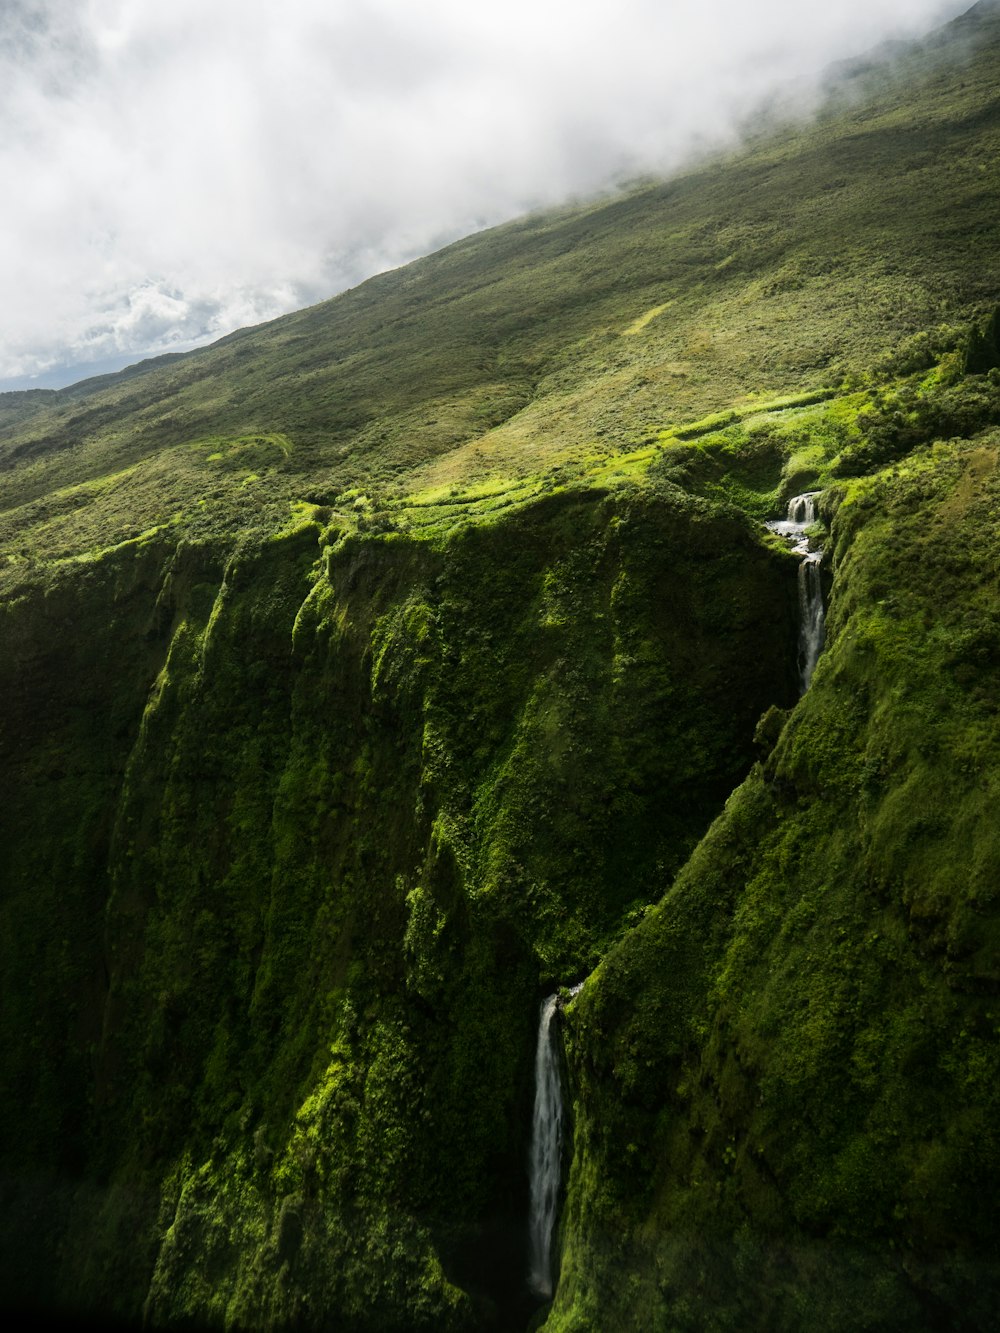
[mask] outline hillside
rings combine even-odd
[[[1000,7],[985,2],[923,43],[841,70],[813,123],[759,126],[742,147],[674,178],[485,232],[307,311],[65,390],[0,395],[0,1306],[146,1327],[412,1329],[988,1328],[997,1303],[1000,932],[997,838],[1000,507]],[[568,1121],[557,1284],[551,1306],[527,1291],[528,1150],[539,1000],[582,982],[560,1011]],[[762,525],[802,491],[818,492],[827,642],[811,687],[798,697],[798,558]]]
[[[498,476],[506,480],[561,464],[575,471],[593,457],[651,442],[662,428],[871,373],[914,337],[984,313],[994,302],[996,84],[989,58],[969,56],[959,20],[953,49],[930,42],[889,69],[858,74],[813,128],[792,127],[733,159],[586,209],[533,218],[477,236],[308,311],[239,333],[202,352],[167,358],[59,393],[5,396],[8,414],[33,409],[3,433],[2,543],[50,558],[106,546],[162,524],[179,535],[231,530],[233,506],[261,513],[262,528],[310,493],[327,499],[358,486],[389,494]]]

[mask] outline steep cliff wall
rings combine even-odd
[[[835,567],[827,646],[809,692],[792,712],[773,751],[739,789],[660,905],[603,961],[569,1010],[567,1026],[576,1120],[561,1283],[547,1328],[700,1329],[987,1328],[995,1316],[1000,1278],[997,1201],[1000,1107],[1000,839],[997,832],[1000,672],[997,578],[1000,567],[1000,438],[995,431],[969,443],[940,443],[873,477],[826,492]]]
[[[764,545],[745,518],[662,484],[659,489],[559,492],[490,522],[460,524],[432,539],[303,523],[269,539],[171,548],[152,540],[34,575],[5,603],[1,682],[15,724],[5,738],[3,965],[18,1006],[0,1013],[1,1037],[24,1095],[3,1103],[4,1290],[20,1300],[172,1321],[380,1328],[479,1326],[515,1316],[524,1278],[525,1169],[535,1014],[540,987],[581,978],[660,893],[752,762],[754,724],[764,708],[794,700],[795,562]]]

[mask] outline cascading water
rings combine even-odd
[[[787,520],[794,525],[806,526],[816,521],[815,500],[816,492],[809,492],[791,499],[788,506]]]
[[[810,553],[804,557],[798,572],[799,612],[799,660],[801,693],[805,693],[809,686],[824,641],[825,623],[820,570],[822,552]]]
[[[820,492],[808,492],[791,498],[788,503],[785,519],[769,521],[766,525],[768,529],[789,540],[795,553],[800,554],[809,554],[809,540],[806,534],[806,529],[817,520],[815,501]]]
[[[800,693],[806,693],[824,642],[825,624],[820,567],[823,552],[811,551],[807,529],[816,519],[815,499],[819,492],[809,492],[792,498],[788,504],[786,519],[769,522],[767,528],[791,541],[793,551],[803,557],[798,570],[799,612],[799,653]]]
[[[533,1292],[542,1298],[550,1298],[553,1292],[552,1245],[560,1185],[563,1129],[563,1112],[558,1043],[555,1021],[558,999],[554,993],[541,1003],[535,1063],[535,1096],[530,1151],[530,1253],[529,1284]]]

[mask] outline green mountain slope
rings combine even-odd
[[[814,125],[780,128],[673,181],[493,230],[298,315],[68,390],[0,398],[0,1305],[167,1327],[404,1329],[779,1328],[988,1327],[997,1299],[997,746],[997,455],[1000,448],[1000,9],[984,3],[925,43],[843,76]],[[583,980],[563,1016],[571,1133],[555,1301],[544,1311],[526,1290],[527,1157],[538,999]],[[797,559],[761,525],[801,490],[819,490],[829,635],[813,686],[797,699]]]
[[[215,347],[51,395],[46,406],[8,430],[0,451],[4,547],[48,558],[110,544],[162,523],[183,530],[230,527],[234,492],[246,480],[265,525],[287,501],[359,486],[389,493],[488,474],[510,477],[559,462],[576,467],[596,449],[614,451],[650,439],[658,429],[728,407],[840,382],[849,374],[866,374],[915,335],[979,314],[995,301],[997,86],[988,54],[969,54],[959,22],[950,45],[917,50],[890,73],[861,74],[841,95],[849,105],[804,132],[795,127],[734,159],[600,205],[525,221],[477,236],[308,311],[234,335]],[[987,40],[997,20],[988,10],[978,24]]]

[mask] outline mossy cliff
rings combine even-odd
[[[0,405],[0,1306],[154,1327],[570,1330],[992,1328],[1000,1299],[998,788],[1000,341],[1000,4],[983,2],[933,38],[841,74],[813,125],[779,128],[676,179],[497,229],[271,325],[56,393],[5,396]],[[583,980],[563,1011],[570,1140],[554,1305],[539,1311],[525,1293],[528,1140],[538,999]],[[819,491],[828,642],[807,695],[797,698],[797,560],[761,524],[801,491]]]
[[[601,963],[567,1013],[575,1124],[574,1153],[565,1217],[562,1277],[548,1329],[860,1328],[989,1328],[996,1314],[1000,1276],[997,1180],[1000,1169],[1000,843],[996,815],[1000,774],[1000,630],[996,582],[1000,550],[1000,436],[940,444],[875,477],[825,493],[835,571],[826,648],[811,688],[790,716],[774,749],[737,791],[663,901]]]
[[[347,1327],[480,1327],[521,1294],[532,1049],[539,988],[585,976],[625,924],[655,900],[751,762],[754,722],[766,707],[794,699],[794,562],[763,544],[747,520],[665,485],[642,492],[560,492],[493,522],[465,524],[434,540],[308,524],[233,549],[141,543],[26,585],[5,607],[2,684],[17,730],[9,742],[5,827],[4,977],[18,1004],[0,1014],[8,1072],[21,1095],[2,1106],[5,1292],[169,1324],[179,1319],[276,1326],[341,1319]]]

